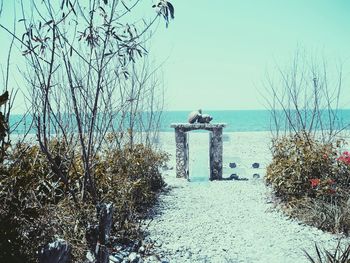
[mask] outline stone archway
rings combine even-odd
[[[210,132],[209,143],[209,151],[210,173],[210,180],[222,180],[222,167],[223,145],[222,137],[223,129],[226,125],[222,123],[217,124],[197,123],[193,124],[185,123],[174,123],[176,124],[171,124],[171,128],[175,128],[176,154],[176,176],[179,178],[184,178],[189,179],[189,155],[188,136],[188,132],[194,130],[206,130]]]

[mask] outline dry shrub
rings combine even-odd
[[[297,218],[306,224],[314,226],[322,230],[327,231],[334,233],[343,233],[348,235],[350,230],[350,196],[347,192],[347,197],[332,197],[334,198],[324,197],[310,198],[306,197],[301,199],[297,199],[293,202],[289,202],[287,205],[288,207],[286,210],[290,216]]]
[[[49,204],[57,203],[60,194],[56,192],[57,186],[59,182],[50,171],[46,161],[40,153],[38,147],[24,144],[18,144],[9,152],[5,158],[5,162],[1,164],[0,181],[0,224],[1,246],[3,260],[8,260],[16,262],[34,262],[36,255],[32,253],[43,243],[50,241],[47,234],[43,229],[50,229],[44,221],[43,215],[49,216]]]
[[[335,143],[324,143],[317,140],[309,134],[305,133],[298,133],[293,135],[281,138],[273,142],[273,159],[271,164],[267,168],[266,183],[272,187],[276,195],[283,202],[285,211],[290,215],[298,218],[306,223],[327,231],[347,234],[350,229],[350,211],[349,207],[350,193],[349,189],[350,177],[350,165],[338,157],[342,143],[340,140]]]
[[[99,163],[97,170],[99,173],[96,178],[100,187],[99,191],[100,197],[105,201],[112,202],[116,208],[114,226],[119,235],[119,239],[133,238],[137,238],[138,231],[135,232],[139,225],[139,219],[143,217],[145,213],[154,203],[157,199],[158,192],[162,189],[165,184],[161,176],[160,169],[168,159],[168,155],[156,152],[150,148],[140,144],[132,147],[128,146],[123,149],[107,149],[100,158],[105,161]]]
[[[0,168],[0,248],[2,252],[0,256],[0,262],[36,262],[38,248],[59,237],[68,241],[72,245],[73,261],[82,262],[87,250],[85,239],[85,232],[88,225],[97,222],[95,204],[90,200],[82,200],[82,163],[78,148],[74,151],[59,141],[53,140],[50,146],[50,150],[62,170],[68,176],[70,188],[75,194],[78,201],[74,202],[66,186],[53,172],[50,165],[45,156],[36,145],[17,144],[10,150]],[[159,169],[168,158],[165,154],[155,152],[151,149],[142,145],[137,145],[132,148],[126,148],[121,150],[107,149],[100,155],[95,157],[93,173],[98,187],[99,202],[113,202],[115,210],[113,235],[120,240],[130,237],[140,237],[139,220],[156,199],[157,194],[164,184]]]
[[[348,166],[336,160],[339,152],[340,141],[335,144],[329,143],[322,143],[318,141],[309,134],[303,133],[297,133],[297,134],[276,139],[273,143],[273,159],[271,164],[267,167],[266,182],[272,186],[277,196],[286,200],[308,196],[312,197],[317,196],[332,195],[335,186],[339,188],[348,186],[350,181],[350,171]]]

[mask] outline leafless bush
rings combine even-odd
[[[152,145],[158,135],[162,113],[164,99],[163,98],[163,88],[162,83],[157,74],[158,68],[151,70],[148,60],[144,59],[141,67],[132,66],[131,75],[129,79],[121,83],[121,89],[119,97],[121,98],[120,109],[120,113],[118,117],[119,123],[112,128],[117,128],[113,133],[118,148],[121,148],[121,146],[127,144],[131,147],[136,143],[142,143],[148,145]]]
[[[340,132],[349,126],[349,124],[342,124],[339,118],[339,111],[343,80],[343,73],[342,66],[335,70],[329,67],[325,60],[309,57],[304,53],[298,51],[295,55],[290,67],[285,69],[281,67],[277,66],[277,78],[269,74],[264,85],[268,93],[266,99],[268,108],[271,112],[271,131],[275,137],[289,133],[297,134],[304,133],[304,135],[311,134],[313,135],[318,132],[323,141],[330,142]]]

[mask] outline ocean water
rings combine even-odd
[[[270,111],[266,110],[238,110],[216,111],[208,111],[202,113],[210,114],[213,118],[212,123],[227,123],[225,130],[227,132],[269,131],[274,128]],[[165,132],[171,132],[174,130],[169,126],[173,123],[186,123],[189,111],[163,111],[161,120],[160,131]],[[10,123],[11,131],[16,134],[22,134],[27,131],[31,124],[32,119],[29,115],[25,118],[21,115],[10,115]],[[344,127],[348,124],[347,129],[350,129],[350,108],[345,110],[339,110],[336,115],[336,122],[340,127]],[[327,113],[323,113],[323,124],[327,127],[329,117]],[[34,129],[30,129],[29,133],[35,133]],[[278,113],[282,116],[282,110]]]
[[[225,111],[208,111],[202,112],[211,115],[213,119],[212,123],[226,123],[225,132],[238,132],[261,131],[269,131],[274,129],[270,111],[266,110],[229,110]],[[188,111],[165,111],[163,114],[163,119],[161,127],[161,131],[167,132],[174,130],[170,127],[171,123],[182,123],[187,122]],[[350,108],[345,110],[339,110],[336,115],[336,119],[335,123],[341,127],[347,126],[347,129],[350,129]],[[329,116],[327,112],[322,115],[324,127],[327,127],[327,123],[329,123]],[[283,117],[283,112],[279,110],[278,114]]]

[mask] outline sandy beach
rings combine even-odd
[[[156,242],[155,251],[161,255],[162,259],[169,262],[308,262],[303,250],[307,250],[311,254],[315,255],[314,246],[316,241],[322,248],[331,249],[335,247],[340,236],[330,234],[288,218],[275,208],[271,198],[271,190],[265,186],[263,179],[266,167],[271,157],[270,150],[270,132],[240,132],[235,133],[224,133],[224,177],[236,172],[238,176],[248,178],[248,181],[217,181],[209,182],[208,153],[208,133],[190,133],[190,182],[175,177],[175,142],[174,133],[161,133],[159,141],[162,149],[171,154],[169,166],[174,168],[163,172],[165,181],[168,185],[169,191],[161,195],[159,203],[155,210],[155,215],[148,225],[148,239]],[[257,162],[261,165],[259,169],[250,168],[253,162]],[[228,166],[230,162],[236,162],[237,168],[233,169]],[[259,174],[261,178],[252,178],[255,173]]]

